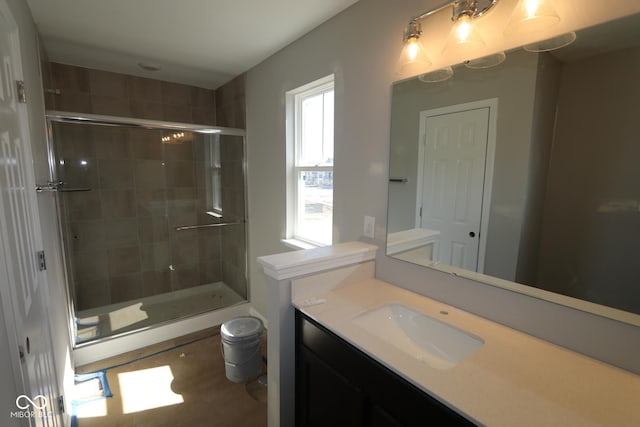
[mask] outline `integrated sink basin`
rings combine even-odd
[[[436,369],[449,369],[455,366],[484,344],[483,340],[479,337],[401,304],[392,303],[361,313],[353,318],[355,324],[399,350],[418,360],[426,363]]]

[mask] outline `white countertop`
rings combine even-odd
[[[640,426],[640,376],[614,367],[474,315],[375,279],[367,279],[315,295],[316,299],[325,299],[324,303],[306,307],[301,306],[301,301],[293,301],[294,306],[437,399],[479,423],[490,426]],[[400,303],[478,336],[484,340],[484,345],[455,367],[445,370],[436,369],[407,355],[357,326],[352,320],[354,316],[387,303]],[[440,314],[443,309],[448,315]]]

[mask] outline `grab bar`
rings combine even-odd
[[[241,221],[237,222],[230,222],[218,223],[199,225],[184,226],[180,226],[175,228],[175,231],[180,231],[197,229],[204,228],[219,227],[223,226],[236,225],[244,224],[244,221]]]

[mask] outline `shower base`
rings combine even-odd
[[[170,321],[235,305],[247,301],[228,286],[222,282],[217,282],[196,287],[143,298],[137,300],[108,305],[78,312],[76,319],[77,327],[76,340],[78,344],[142,329]]]

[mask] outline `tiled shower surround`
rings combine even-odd
[[[47,108],[54,110],[119,116],[198,124],[216,124],[215,92],[211,90],[170,82],[56,63],[49,63],[49,76],[52,81],[44,83],[50,91],[46,93]]]
[[[221,220],[207,213],[212,211],[212,169],[206,146],[213,147],[217,138],[220,144],[221,196],[224,222],[242,222],[244,213],[243,138],[238,136],[203,135],[186,133],[178,142],[164,143],[161,138],[174,132],[132,128],[63,123],[53,123],[53,134],[56,141],[59,176],[68,190],[89,190],[63,192],[63,233],[68,245],[72,267],[77,309],[82,310],[215,282],[222,281],[241,295],[246,296],[244,273],[245,269],[244,224],[221,227],[176,231],[178,227],[216,223]]]
[[[242,221],[245,213],[243,138],[236,136],[216,136],[185,133],[178,143],[163,143],[162,138],[175,132],[123,127],[52,123],[60,178],[68,189],[87,188],[91,191],[63,192],[62,219],[76,309],[83,310],[221,281],[246,298],[246,258],[244,225],[176,231],[178,226]],[[47,109],[232,127],[244,127],[244,94],[242,77],[233,80],[216,91],[173,83],[54,63],[49,63]],[[205,146],[212,146],[214,138],[219,138],[222,221],[208,214],[211,209],[211,170]],[[217,98],[224,102],[216,105]]]

